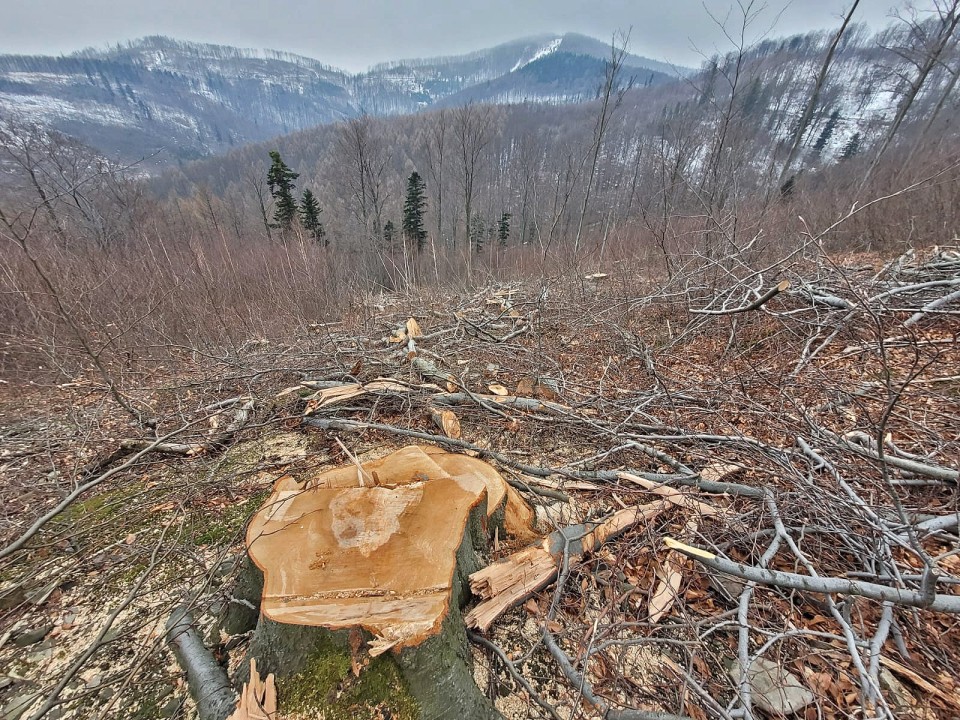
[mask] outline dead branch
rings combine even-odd
[[[224,670],[217,662],[212,653],[204,644],[199,632],[195,629],[193,619],[186,607],[180,606],[175,609],[171,615],[166,628],[166,636],[187,676],[187,684],[191,695],[197,704],[197,712],[201,720],[225,720],[237,706],[237,697]]]
[[[322,429],[351,432],[377,431],[414,438],[461,449],[475,452],[481,457],[489,458],[527,474],[539,477],[558,475],[586,481],[617,482],[619,471],[582,471],[527,465],[496,451],[459,439],[378,423],[370,423],[344,419],[311,417],[303,420],[304,424]],[[732,483],[706,481],[696,476],[688,476],[632,471],[632,474],[654,482],[668,485],[673,483],[695,487],[704,492],[749,497],[763,497],[763,489]]]
[[[666,500],[661,500],[645,505],[626,508],[619,511],[603,522],[572,525],[553,532],[540,543],[523,549],[512,555],[471,575],[470,584],[472,592],[483,600],[463,618],[468,626],[485,632],[501,614],[551,582],[557,577],[562,564],[571,558],[594,552],[600,546],[629,528],[643,521],[650,521],[670,506]]]
[[[723,573],[765,585],[822,594],[843,594],[860,596],[875,600],[960,615],[960,596],[944,595],[934,595],[932,603],[928,593],[897,588],[871,583],[862,583],[841,578],[825,577],[815,577],[762,568],[728,560],[703,549],[683,544],[671,538],[665,538],[666,547],[676,550],[710,568]]]
[[[769,289],[755,300],[748,304],[740,307],[729,309],[691,309],[690,314],[707,315],[729,315],[753,311],[761,308],[770,300],[785,290],[789,288],[791,283],[787,280],[783,280],[777,285]]]

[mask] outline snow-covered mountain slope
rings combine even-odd
[[[609,52],[608,45],[584,36],[567,35],[527,38],[466,55],[381,64],[356,76],[295,54],[178,41],[162,37],[150,37],[104,50],[86,50],[62,57],[0,56],[0,111],[76,137],[110,155],[131,159],[156,154],[159,162],[203,156],[242,144],[365,113],[380,115],[405,113],[428,107],[477,85],[496,82],[497,93],[478,92],[463,99],[483,98],[497,101],[576,102],[602,77],[602,60]],[[630,55],[627,63],[661,82],[670,79],[661,63]],[[536,66],[536,82],[530,82],[530,68]],[[544,65],[543,60],[563,58],[563,62]]]

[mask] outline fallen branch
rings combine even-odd
[[[652,503],[620,510],[603,522],[572,525],[553,532],[539,544],[527,547],[500,561],[469,575],[471,591],[484,600],[463,618],[468,627],[486,631],[501,614],[551,582],[556,578],[564,561],[593,552],[604,543],[640,522],[652,520],[670,505],[666,500],[659,500]]]
[[[691,314],[708,315],[729,315],[752,311],[759,309],[774,297],[790,287],[790,281],[784,280],[777,285],[771,288],[753,302],[747,305],[730,309],[720,309],[716,310],[708,309],[694,309],[690,310]]]
[[[185,607],[175,608],[167,624],[166,631],[167,641],[172,645],[177,659],[187,676],[187,683],[190,693],[197,705],[197,710],[200,720],[226,720],[237,706],[237,696],[230,683],[226,673],[203,642],[199,632],[193,626],[193,619]]]
[[[721,558],[708,551],[687,545],[668,537],[664,541],[668,548],[676,550],[710,568],[722,573],[770,586],[805,591],[820,594],[843,594],[859,596],[874,600],[927,609],[940,612],[960,614],[960,596],[933,594],[932,599],[928,593],[896,588],[878,584],[853,581],[841,578],[817,577],[762,568]]]
[[[304,424],[322,429],[346,432],[362,432],[371,430],[424,440],[440,445],[476,452],[479,457],[492,459],[504,465],[536,477],[563,476],[578,480],[618,483],[618,471],[580,471],[528,465],[517,461],[501,453],[463,440],[390,425],[335,418],[309,417],[303,420]],[[695,475],[687,475],[632,472],[636,476],[665,485],[676,484],[695,487],[704,492],[759,498],[763,497],[763,489],[734,483],[706,481]]]
[[[911,326],[923,319],[925,315],[955,301],[960,300],[960,289],[948,294],[925,305],[904,322],[905,327]]]

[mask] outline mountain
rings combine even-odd
[[[384,63],[359,74],[351,74],[304,56],[269,50],[251,50],[149,37],[103,50],[88,49],[61,57],[0,55],[0,114],[16,116],[76,138],[109,155],[130,159],[157,154],[154,162],[191,159],[217,153],[235,146],[365,113],[378,116],[413,112],[442,103],[453,104],[471,101],[568,103],[591,99],[603,74],[603,61],[611,52],[608,44],[582,35],[570,34],[527,38],[465,55]],[[645,84],[663,83],[687,71],[631,54],[624,59],[625,70]]]
[[[452,105],[473,101],[504,103],[533,102],[569,103],[593,99],[603,73],[604,63],[611,55],[611,45],[578,33],[535,36],[502,44],[489,49],[459,56],[413,59],[380,64],[353,79],[353,91],[363,111],[376,115],[400,114],[437,104]],[[668,82],[693,71],[628,53],[624,58],[625,77],[637,76],[644,85]]]

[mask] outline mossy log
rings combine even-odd
[[[395,718],[447,718],[487,720],[501,716],[476,684],[461,609],[469,597],[469,575],[477,571],[493,527],[503,528],[507,501],[507,486],[493,468],[480,460],[413,445],[372,463],[349,466],[298,481],[289,477],[279,481],[263,509],[252,519],[246,539],[250,561],[242,574],[222,628],[232,634],[253,630],[244,669],[253,658],[262,672],[276,674],[280,711],[315,712],[326,718],[382,717],[385,709]],[[259,605],[256,617],[247,604]]]

